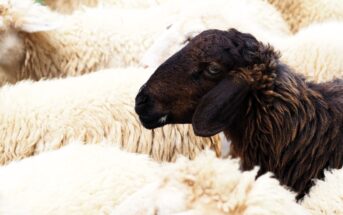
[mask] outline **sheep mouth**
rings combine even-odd
[[[166,115],[154,116],[155,117],[148,116],[144,116],[140,115],[139,118],[143,126],[148,129],[153,129],[164,126],[165,125],[168,123],[168,114],[164,114]]]

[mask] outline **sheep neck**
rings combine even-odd
[[[252,93],[248,97],[248,101],[244,109],[245,114],[238,117],[234,126],[228,128],[225,132],[226,136],[232,140],[231,151],[232,156],[241,158],[242,169],[248,170],[257,165],[260,167],[259,175],[269,171],[273,172],[282,184],[289,186],[298,193],[297,199],[303,198],[313,184],[312,178],[323,178],[325,168],[341,168],[343,161],[343,146],[340,142],[343,136],[340,127],[342,119],[343,96],[339,93],[343,91],[343,84],[334,82],[320,84],[306,83],[302,77],[294,73],[280,62],[272,73],[264,70],[262,74],[276,74],[276,78],[265,92]]]

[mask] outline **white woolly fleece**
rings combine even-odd
[[[191,161],[184,159],[178,159],[176,163],[165,166],[159,175],[158,180],[148,185],[129,197],[114,209],[112,215],[118,215],[122,214],[129,215],[151,215],[155,214],[164,215],[176,214],[191,215],[220,215],[229,214],[262,215],[283,215],[294,214],[303,215],[308,214],[307,211],[295,202],[295,195],[282,187],[276,179],[272,179],[270,173],[262,176],[255,180],[257,172],[257,168],[251,171],[240,172],[239,168],[239,164],[238,160],[216,158],[212,152],[207,151],[200,154],[195,160]]]
[[[45,153],[0,167],[0,213],[8,215],[19,214],[78,214],[151,215],[155,214],[164,215],[178,214],[199,215],[220,215],[229,214],[263,215],[285,214],[304,215],[308,213],[294,201],[295,195],[282,187],[276,179],[272,179],[269,174],[262,176],[255,180],[257,169],[250,171],[240,172],[238,160],[228,159],[224,160],[216,158],[213,152],[207,151],[202,153],[193,161],[183,158],[179,158],[176,163],[159,164],[151,160],[146,156],[122,151],[110,144],[84,145],[78,143],[72,143],[56,151]]]
[[[309,194],[305,196],[301,204],[305,208],[309,211],[314,215],[336,215],[343,214],[343,169],[337,169],[325,172],[325,178],[322,180],[315,180],[315,186],[312,187]]]
[[[84,145],[78,143],[74,143],[55,151],[43,153],[40,155],[14,162],[6,166],[0,167],[0,214],[12,215],[27,214],[47,214],[51,215],[58,214],[73,214],[78,215],[108,214],[110,208],[112,208],[126,197],[146,184],[156,179],[159,168],[159,164],[151,160],[145,155],[124,152],[110,144]]]

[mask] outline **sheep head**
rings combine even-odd
[[[52,30],[57,28],[62,24],[61,20],[61,16],[52,12],[46,7],[31,0],[0,0],[0,68],[9,75],[15,77],[19,69],[17,65],[21,65],[25,57],[25,48],[23,35],[26,33],[32,33]]]
[[[50,9],[31,0],[0,0],[0,27],[1,31],[13,30],[32,33],[35,32],[54,30],[61,25],[61,16],[56,13],[53,13]]]
[[[182,49],[157,68],[155,72],[141,89],[136,98],[136,104],[135,108],[143,125],[150,129],[162,126],[169,123],[192,123],[196,134],[202,136],[210,136],[220,132],[229,127],[235,127],[235,118],[243,115],[249,106],[246,97],[258,91],[266,94],[271,93],[275,77],[274,70],[267,68],[276,66],[279,57],[270,46],[265,46],[249,34],[242,33],[234,29],[228,31],[212,30],[204,31],[195,37]]]

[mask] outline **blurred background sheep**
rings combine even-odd
[[[313,23],[319,23],[332,20],[338,20],[343,21],[343,2],[340,0],[268,0],[271,4],[275,6],[281,13],[284,18],[287,22],[292,32],[296,32],[302,28],[307,26]]]
[[[105,68],[122,67],[138,65],[140,58],[158,34],[171,23],[171,17],[164,15],[164,10],[148,9],[150,11],[130,9],[123,9],[112,7],[89,8],[77,11],[72,15],[66,16],[50,11],[47,7],[34,3],[30,0],[11,0],[10,3],[4,3],[0,5],[0,14],[4,22],[0,27],[0,41],[4,41],[0,45],[0,69],[15,81],[27,79],[38,80],[42,78],[48,78],[80,75]],[[145,26],[144,24],[153,22],[154,25]],[[160,17],[158,23],[154,21],[156,17]]]

